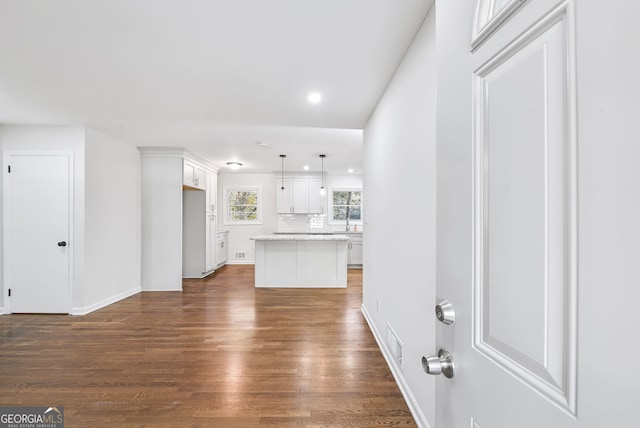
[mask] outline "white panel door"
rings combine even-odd
[[[438,143],[437,300],[449,299],[456,313],[454,324],[438,323],[437,348],[451,351],[456,371],[452,380],[440,375],[437,382],[436,428],[587,428],[639,426],[635,409],[640,399],[637,328],[640,324],[639,295],[640,225],[640,148],[631,118],[638,119],[638,81],[627,65],[638,63],[623,46],[637,46],[640,34],[633,22],[640,11],[634,2],[557,1],[535,0],[518,9],[510,19],[473,52],[460,50],[458,65],[465,68],[455,89],[448,77],[443,77],[445,91],[439,91]],[[627,26],[617,35],[621,46],[582,42],[578,35],[616,32],[617,18]],[[622,84],[607,70],[614,70],[629,79]],[[608,60],[589,53],[593,45]],[[598,15],[612,17],[600,28]],[[628,67],[611,67],[611,57]],[[447,13],[459,6],[444,6],[437,11]],[[437,363],[431,360],[428,368],[437,370]],[[447,103],[455,97],[458,106]]]
[[[69,295],[70,253],[72,244],[69,240],[70,216],[70,174],[71,158],[65,155],[24,155],[13,154],[8,156],[5,163],[6,192],[5,247],[5,270],[6,288],[11,290],[10,309],[12,313],[68,313],[70,305]]]

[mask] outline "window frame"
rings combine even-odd
[[[224,187],[223,192],[224,196],[223,205],[224,212],[223,213],[223,225],[257,225],[262,224],[262,186],[230,186],[228,187]],[[257,205],[256,220],[231,220],[229,217],[229,209],[234,206],[229,204],[229,196],[231,192],[257,192]]]
[[[360,208],[361,218],[358,220],[349,220],[349,225],[362,225],[363,223],[364,213],[363,209],[364,205],[364,193],[362,188],[349,188],[340,187],[336,188],[330,188],[328,194],[328,210],[329,224],[336,225],[346,225],[346,220],[338,220],[333,218],[334,209],[333,196],[334,192],[361,192]]]

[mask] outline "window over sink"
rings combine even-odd
[[[330,196],[329,201],[330,205],[331,221],[332,224],[344,224],[348,223],[353,225],[358,224],[362,224],[362,189],[341,189],[337,188],[330,190]]]

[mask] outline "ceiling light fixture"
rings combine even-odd
[[[239,162],[227,162],[226,164],[229,169],[234,170],[238,170],[243,164]]]
[[[352,173],[355,171],[351,168],[349,168],[348,171],[348,173]]]
[[[320,102],[322,98],[321,94],[317,92],[313,92],[308,95],[308,101],[311,103],[315,104]]]
[[[319,155],[319,156],[321,159],[321,172],[322,184],[320,190],[320,195],[323,196],[326,194],[326,191],[324,187],[324,158],[327,156],[324,154]]]
[[[303,167],[303,171],[304,169],[305,171],[309,170],[309,165],[304,165]]]
[[[281,190],[285,190],[284,183],[284,158],[286,158],[286,155],[281,154],[280,156],[281,158],[282,169],[281,182]]]

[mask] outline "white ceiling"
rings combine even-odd
[[[430,0],[9,0],[0,0],[0,123],[85,125],[136,145],[184,146],[206,157],[220,167],[228,161],[241,161],[244,173],[280,171],[280,154],[287,154],[285,169],[294,171],[309,163],[313,171],[320,168],[319,154],[326,153],[325,169],[338,174],[352,168],[361,173],[362,155],[362,129],[433,2]],[[315,106],[306,101],[310,91],[322,92],[323,100]]]

